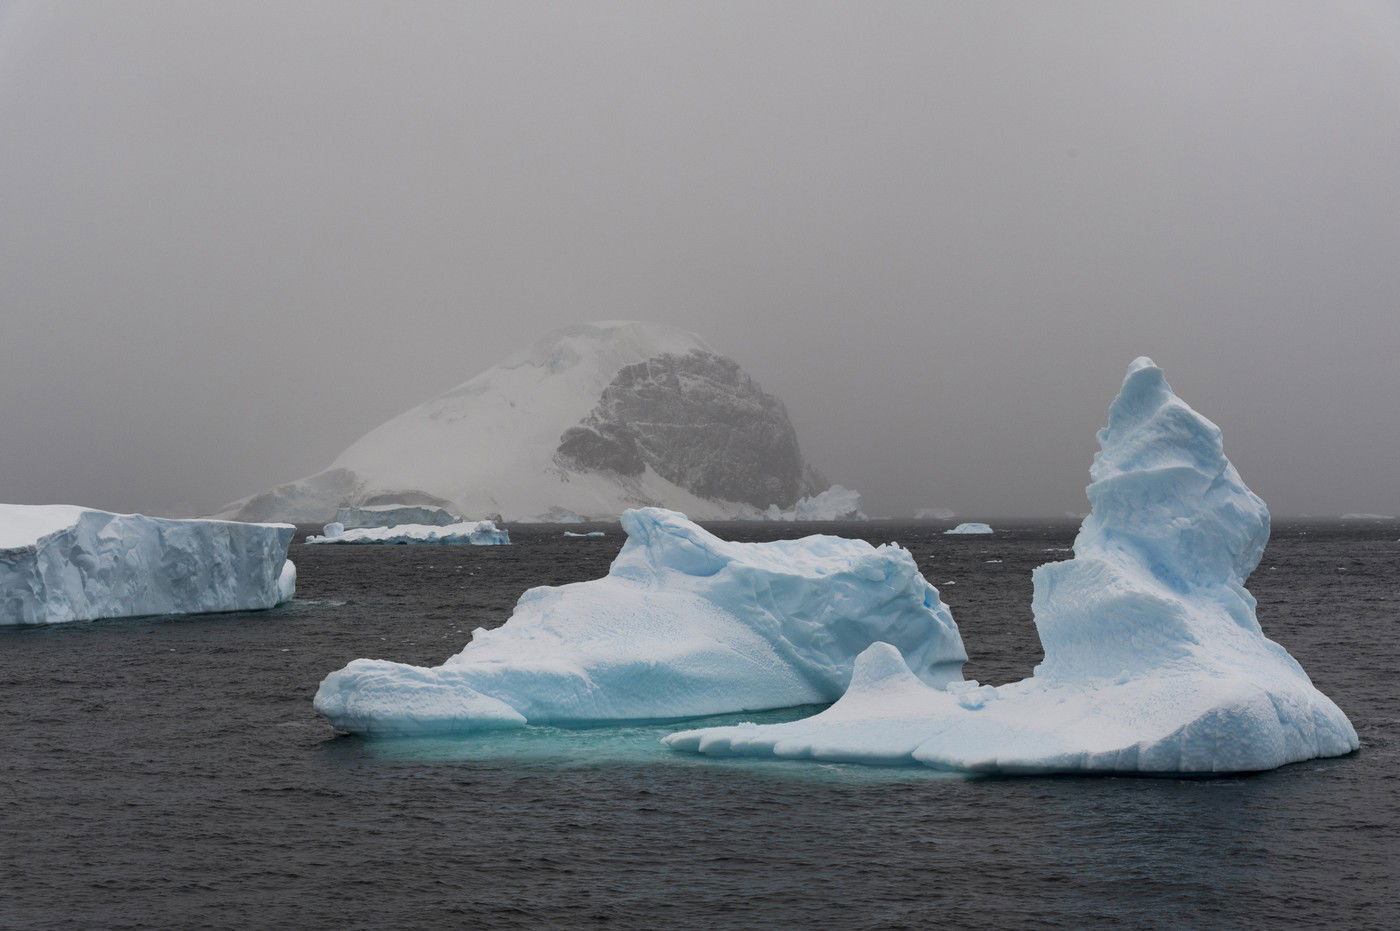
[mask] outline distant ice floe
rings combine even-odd
[[[954,528],[944,531],[945,535],[970,534],[990,534],[994,533],[994,529],[985,523],[969,522],[959,524]]]
[[[601,538],[605,536],[604,531],[594,531],[581,533],[569,531],[564,531],[562,536],[570,538]]]
[[[288,524],[260,524],[205,520],[180,520],[118,514],[75,506],[0,505],[0,625],[42,624],[148,615],[264,610],[293,598],[297,571],[286,555],[295,528]]]
[[[387,527],[365,527],[354,529],[338,528],[338,522],[326,525],[321,536],[310,536],[304,542],[308,544],[427,544],[450,545],[501,545],[510,543],[509,532],[496,526],[493,521],[465,521],[444,526],[411,524]]]
[[[325,678],[315,696],[315,707],[338,729],[380,736],[461,733],[533,723],[572,724],[687,717],[830,702],[846,690],[855,657],[875,642],[887,642],[916,680],[938,687],[959,678],[966,654],[947,608],[904,548],[825,536],[761,543],[727,543],[675,512],[646,507],[621,515],[627,540],[604,579],[526,591],[506,624],[493,630],[477,629],[467,647],[438,667],[416,667],[384,660],[359,659]]]
[[[1349,513],[1341,516],[1340,519],[1346,521],[1393,521],[1397,520],[1397,516],[1379,514],[1361,513]]]
[[[743,755],[885,764],[918,763],[941,769],[993,773],[1116,772],[1164,774],[1257,771],[1307,759],[1345,754],[1359,747],[1356,732],[1344,714],[1320,691],[1286,650],[1263,635],[1245,581],[1263,553],[1271,525],[1265,504],[1247,488],[1224,454],[1219,429],[1178,399],[1153,361],[1142,357],[1132,364],[1099,438],[1088,494],[1092,508],[1074,544],[1074,558],[1035,569],[1033,609],[1045,656],[1030,678],[996,688],[958,680],[941,689],[913,674],[898,650],[880,642],[857,658],[849,687],[839,701],[815,717],[784,724],[719,727],[678,732],[664,740],[672,749],[716,755]]]

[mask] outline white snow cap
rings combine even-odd
[[[995,772],[1108,772],[1199,773],[1261,770],[1315,757],[1346,754],[1359,746],[1352,724],[1282,647],[1263,636],[1245,580],[1258,563],[1268,537],[1270,516],[1263,502],[1247,488],[1224,454],[1219,429],[1175,396],[1157,365],[1143,356],[1132,363],[1099,440],[1087,495],[1093,507],[1074,544],[1074,558],[1035,569],[1033,610],[1046,657],[1029,679],[996,688],[958,682],[941,691],[902,673],[890,651],[876,644],[861,657],[850,690],[826,712],[789,724],[702,729],[673,734],[665,741],[677,750],[882,763],[917,762],[943,769]]]
[[[763,543],[727,543],[672,510],[645,508],[624,512],[621,525],[629,537],[604,579],[526,591],[503,627],[475,631],[470,645],[439,667],[425,668],[363,658],[326,677],[317,693],[314,706],[341,730],[382,735],[440,734],[535,723],[581,724],[605,721],[686,717],[834,701],[847,686],[855,657],[877,640],[893,645],[912,676],[935,687],[958,678],[966,655],[947,608],[904,548],[827,536]]]

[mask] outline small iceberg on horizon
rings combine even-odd
[[[1111,773],[1190,774],[1260,771],[1307,759],[1343,755],[1358,748],[1357,734],[1344,713],[1314,686],[1296,659],[1262,633],[1245,581],[1258,564],[1269,535],[1269,512],[1225,457],[1219,428],[1178,399],[1150,358],[1133,361],[1099,439],[1087,492],[1092,508],[1075,541],[1073,559],[1043,565],[1034,571],[1033,613],[1045,656],[1028,679],[997,687],[955,680],[940,689],[914,675],[896,649],[875,643],[857,658],[848,691],[828,709],[805,720],[769,725],[748,724],[683,731],[664,738],[672,749],[721,756],[741,755],[841,762],[924,765],[938,769],[980,773]]]
[[[982,534],[990,534],[994,533],[993,527],[985,523],[971,522],[957,524],[959,525],[943,532],[947,535]]]
[[[297,571],[286,555],[296,528],[289,524],[248,523],[203,519],[168,519],[110,512],[69,505],[0,505],[0,626],[46,624],[125,617],[263,610],[293,599]]]
[[[323,530],[323,535],[308,537],[304,542],[308,544],[384,544],[491,545],[510,544],[509,532],[496,526],[492,520],[462,522],[445,525],[422,525],[412,524],[383,527],[369,526],[346,530],[338,521],[327,524]]]
[[[601,538],[605,536],[605,531],[599,531],[581,532],[564,531],[562,535],[567,538]]]
[[[603,579],[526,591],[503,627],[474,630],[470,644],[438,667],[419,667],[383,660],[359,659],[326,677],[314,698],[315,707],[336,729],[384,737],[459,734],[530,724],[572,725],[682,718],[830,703],[845,691],[857,655],[876,642],[890,643],[915,678],[936,688],[960,678],[966,655],[948,609],[904,548],[822,535],[763,543],[724,542],[675,511],[647,508],[626,511],[620,520],[628,539]]]

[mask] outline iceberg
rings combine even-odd
[[[739,520],[796,521],[831,521],[868,520],[862,509],[862,498],[858,491],[839,485],[832,485],[821,493],[800,498],[791,509],[783,509],[774,503],[762,511],[746,505],[740,509],[738,516]]]
[[[969,522],[959,524],[955,527],[944,532],[945,535],[964,534],[990,534],[994,533],[994,529],[985,523]]]
[[[746,725],[685,731],[664,738],[672,749],[719,755],[749,755],[887,764],[916,763],[947,770],[996,773],[1109,772],[1164,774],[1259,771],[1306,759],[1346,754],[1359,746],[1355,731],[1343,712],[1314,686],[1296,659],[1262,633],[1245,581],[1261,559],[1270,529],[1269,513],[1224,455],[1219,428],[1178,399],[1153,361],[1141,357],[1131,365],[1099,440],[1087,494],[1092,507],[1074,543],[1074,558],[1035,569],[1033,610],[1045,657],[1028,679],[998,687],[957,680],[939,689],[915,676],[896,650],[875,643],[858,658],[847,693],[830,708],[806,720],[767,726]]]
[[[296,568],[286,556],[295,528],[288,524],[261,524],[206,520],[180,520],[118,514],[75,506],[0,505],[0,625],[29,625],[148,615],[241,611],[269,608],[291,599],[295,593]]]
[[[889,644],[914,677],[934,688],[960,678],[966,655],[951,614],[903,547],[825,536],[761,543],[727,543],[672,510],[646,507],[621,514],[627,541],[604,578],[556,587],[537,587],[523,594],[506,624],[493,630],[477,629],[467,647],[440,666],[428,668],[362,658],[325,677],[314,699],[315,708],[339,730],[385,736],[460,733],[530,724],[581,725],[598,722],[680,718],[831,702],[847,688],[856,656],[876,641]]]
[[[444,526],[412,524],[384,527],[365,527],[346,529],[337,522],[326,525],[321,536],[310,536],[304,542],[308,544],[428,544],[451,545],[501,545],[510,543],[509,532],[496,526],[494,521],[461,521]]]
[[[602,531],[580,532],[564,531],[563,536],[567,538],[602,538],[606,534]]]
[[[376,527],[390,527],[404,525],[444,526],[461,523],[463,519],[443,507],[427,505],[397,505],[391,504],[350,507],[342,507],[338,511],[334,522],[340,523],[347,530]]]

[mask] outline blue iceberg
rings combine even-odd
[[[1224,456],[1220,429],[1179,400],[1150,358],[1133,361],[1099,440],[1087,493],[1092,506],[1074,544],[1074,558],[1035,569],[1033,609],[1045,659],[1025,680],[996,688],[958,680],[940,686],[913,674],[898,650],[875,643],[858,658],[847,693],[829,709],[807,719],[781,724],[705,728],[673,734],[664,740],[672,749],[704,753],[888,764],[917,763],[941,769],[993,773],[1114,772],[1170,774],[1258,771],[1312,758],[1346,754],[1359,746],[1348,718],[1318,690],[1289,652],[1263,635],[1245,581],[1260,561],[1270,531],[1269,511]]]
[[[692,717],[832,702],[847,688],[856,656],[878,641],[897,653],[910,676],[934,689],[959,679],[966,655],[950,612],[904,548],[827,536],[763,543],[727,543],[672,510],[648,508],[625,511],[620,521],[628,539],[604,579],[526,591],[506,624],[493,630],[477,629],[467,647],[440,666],[428,668],[361,658],[325,678],[314,705],[337,729],[375,735],[433,735],[544,723],[567,725]]]
[[[64,505],[0,505],[0,625],[31,625],[149,615],[244,611],[270,608],[294,597],[297,569],[286,557],[295,529],[291,524],[260,524],[201,519],[165,519]]]

